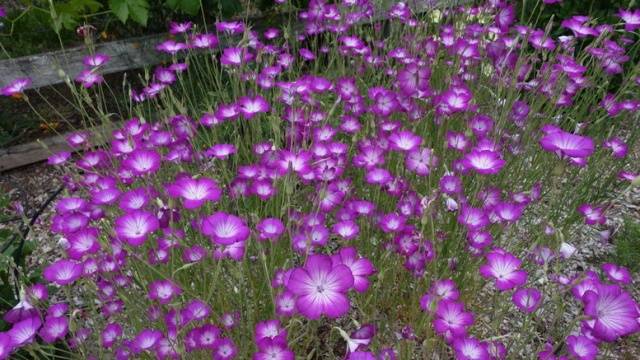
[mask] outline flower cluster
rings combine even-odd
[[[558,30],[565,35],[554,38],[549,31],[517,23],[515,8],[505,1],[419,13],[401,1],[387,10],[388,23],[359,24],[374,15],[374,4],[366,0],[345,0],[338,3],[314,0],[298,15],[305,27],[296,35],[271,27],[260,33],[241,21],[217,22],[210,33],[189,22],[170,24],[171,37],[156,48],[171,55],[172,62],[155,68],[142,90],[130,92],[132,112],[111,135],[108,147],[96,147],[90,133],[79,131],[66,138],[72,152],[53,153],[48,162],[62,172],[67,193],[57,202],[50,230],[60,244],[60,258],[43,268],[44,284],[33,285],[6,318],[12,329],[0,335],[0,359],[43,342],[60,342],[88,357],[107,353],[118,360],[136,357],[286,360],[314,351],[318,358],[335,356],[349,359],[450,358],[473,360],[537,357],[541,359],[595,359],[603,345],[640,331],[638,305],[628,290],[634,274],[614,263],[578,271],[568,265],[580,250],[579,228],[607,231],[611,191],[637,183],[630,149],[640,129],[632,125],[640,110],[637,69],[628,69],[629,32],[640,27],[637,10],[621,10],[623,25],[599,24],[584,15],[562,20]],[[110,59],[98,54],[85,58],[86,69],[77,78],[83,87],[103,86],[98,70]],[[20,93],[29,83],[20,79],[2,90],[5,95]]]

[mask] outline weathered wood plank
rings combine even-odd
[[[33,82],[29,88],[37,88],[64,82],[66,77],[73,78],[84,69],[82,59],[90,53],[85,46],[68,49],[64,51],[56,51],[0,61],[0,87],[5,85],[14,79],[22,77],[30,77]],[[101,73],[108,74],[159,63],[165,58],[155,50],[156,45],[166,38],[167,34],[159,34],[118,41],[103,43],[96,46],[95,52],[109,55],[112,59],[102,68]]]
[[[52,154],[62,151],[76,151],[68,145],[66,139],[72,132],[64,134],[28,143],[14,146],[9,148],[0,150],[0,172],[6,171],[46,160]],[[111,132],[115,126],[112,124],[95,127],[86,130],[92,134],[90,136],[93,147],[98,147],[104,145],[109,140]]]

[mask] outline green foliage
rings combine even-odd
[[[167,0],[165,4],[173,10],[178,11],[191,15],[196,15],[200,9],[200,0]]]
[[[147,0],[110,0],[109,3],[110,8],[113,13],[122,23],[126,23],[128,19],[130,19],[146,27],[149,16],[149,5]]]
[[[50,11],[53,30],[58,33],[63,29],[72,30],[78,25],[82,15],[96,12],[104,6],[100,2],[93,0],[70,0],[65,2],[54,4],[53,0],[50,3]]]
[[[617,264],[622,265],[634,271],[640,271],[640,222],[629,218],[626,218],[623,226],[615,237],[614,240],[615,251],[613,259]]]

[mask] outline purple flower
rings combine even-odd
[[[625,22],[625,30],[630,32],[640,28],[640,9],[630,10],[620,9],[618,14],[621,19]]]
[[[216,202],[220,199],[222,192],[218,185],[214,180],[204,177],[196,179],[186,176],[182,176],[173,183],[167,186],[167,191],[170,196],[175,197],[181,197],[183,200],[183,204],[186,209],[195,209],[201,207],[206,201]]]
[[[227,360],[234,359],[238,351],[237,346],[230,339],[226,338],[222,338],[215,341],[213,345],[214,350],[213,353],[213,360]]]
[[[409,152],[419,147],[422,141],[421,137],[409,131],[403,130],[392,132],[392,134],[389,137],[389,142],[392,148],[398,151],[405,152]]]
[[[144,210],[134,210],[126,213],[115,220],[115,231],[119,239],[126,241],[130,246],[140,246],[145,242],[148,236],[159,228],[160,224],[156,216]]]
[[[478,173],[482,175],[497,174],[501,170],[505,163],[498,152],[486,150],[477,150],[475,149],[466,154],[462,160],[462,164],[467,168],[473,169]]]
[[[202,233],[209,236],[214,243],[222,245],[227,245],[246,240],[250,234],[250,230],[242,219],[236,216],[222,212],[217,212],[207,217],[202,221],[201,228]]]
[[[66,317],[63,316],[59,317],[47,317],[42,327],[39,332],[39,336],[47,343],[54,343],[57,339],[61,339],[65,337],[68,331],[68,321]]]
[[[174,55],[181,51],[185,50],[188,48],[186,44],[174,41],[175,40],[166,40],[165,41],[156,46],[156,49],[161,52],[165,52]]]
[[[586,315],[591,317],[595,322],[592,327],[594,336],[599,339],[608,342],[614,342],[620,337],[630,335],[640,331],[638,305],[629,294],[616,285],[598,284],[594,290],[587,290],[582,297],[584,305],[584,311]]]
[[[296,307],[301,314],[310,319],[318,319],[322,314],[330,318],[337,318],[346,314],[350,308],[350,302],[347,296],[347,291],[354,285],[354,277],[348,267],[344,265],[333,265],[330,257],[325,255],[310,255],[304,267],[297,268],[292,272],[286,285],[287,289],[297,296]]]
[[[253,360],[295,360],[295,355],[287,346],[286,341],[284,342],[272,339],[273,338],[263,338],[256,342],[258,350],[252,357]]]
[[[241,112],[245,119],[249,120],[259,113],[265,113],[270,111],[270,105],[264,97],[258,95],[254,97],[243,97],[238,100],[239,110]]]
[[[282,234],[285,230],[285,227],[281,220],[274,218],[265,218],[258,223],[256,227],[259,233],[259,240],[269,240],[274,241],[278,239]]]
[[[612,263],[604,263],[601,267],[607,276],[609,280],[615,282],[623,284],[630,284],[632,280],[629,270],[622,266],[617,265]]]
[[[354,221],[350,220],[346,220],[335,223],[332,228],[332,231],[343,239],[346,240],[351,240],[357,237],[359,233],[359,228],[358,224]]]
[[[489,219],[487,215],[483,209],[475,208],[468,206],[464,205],[461,210],[459,214],[457,219],[459,223],[466,226],[470,230],[478,230],[483,228],[490,223]]]
[[[460,337],[453,340],[453,348],[455,352],[456,360],[488,360],[492,358],[489,355],[486,343],[478,341],[478,340],[472,337]]]
[[[147,350],[151,350],[160,340],[163,336],[159,330],[151,329],[144,329],[139,332],[131,342],[130,346],[133,352],[137,354]]]
[[[431,168],[437,166],[438,162],[437,157],[433,154],[433,150],[428,148],[419,148],[413,150],[406,154],[405,161],[406,168],[416,173],[416,174],[420,176],[427,176],[431,173]]]
[[[136,175],[141,176],[154,173],[160,168],[161,162],[161,155],[156,151],[148,149],[136,149],[127,156],[123,163],[124,168],[130,170]]]
[[[585,220],[585,224],[589,225],[593,225],[598,224],[602,225],[606,223],[606,218],[604,214],[604,209],[599,207],[594,207],[589,204],[583,204],[578,207],[578,211],[583,215]]]
[[[85,56],[83,59],[83,64],[86,66],[94,68],[97,67],[101,66],[107,63],[110,59],[111,58],[107,55],[98,53],[97,54]]]
[[[481,275],[486,278],[494,278],[496,287],[497,288],[502,291],[509,290],[522,285],[527,281],[527,272],[520,270],[521,260],[509,253],[501,250],[494,250],[486,255],[487,262],[480,267],[479,271]]]
[[[97,84],[103,83],[104,79],[101,75],[97,73],[92,70],[84,70],[79,73],[75,79],[76,81],[81,83],[84,88],[90,88]]]
[[[82,265],[70,260],[62,259],[53,263],[45,268],[43,272],[43,276],[47,281],[55,283],[62,286],[72,283],[82,276]]]
[[[598,350],[597,344],[595,343],[585,336],[581,335],[572,335],[567,337],[566,342],[569,353],[578,360],[594,360],[597,358]]]
[[[6,86],[0,89],[0,94],[7,96],[13,96],[22,93],[26,88],[30,86],[32,82],[30,78],[21,78],[14,80]]]
[[[106,325],[101,333],[100,338],[102,347],[109,348],[113,346],[117,339],[121,337],[123,332],[122,328],[119,324],[115,323],[110,323]]]
[[[7,333],[11,340],[11,348],[18,348],[23,346],[32,342],[35,336],[40,328],[42,324],[41,320],[37,317],[30,317],[19,322],[13,325],[11,329]]]
[[[333,266],[342,264],[346,266],[350,269],[354,279],[353,287],[356,292],[365,292],[369,286],[369,281],[368,277],[375,273],[376,270],[372,263],[367,259],[359,256],[356,249],[352,247],[346,247],[348,248],[343,248],[336,254],[332,256]]]
[[[1,332],[3,333],[0,333],[0,359],[4,360],[8,358],[14,348],[11,337],[8,333]]]
[[[554,152],[571,157],[576,157],[585,158],[591,155],[594,151],[594,144],[592,138],[572,134],[555,127],[546,129],[545,134],[540,140],[540,144],[543,149],[547,151]]]
[[[170,34],[175,35],[182,33],[185,33],[192,29],[193,24],[189,21],[180,23],[171,21],[170,24],[169,30]]]
[[[526,313],[532,313],[537,309],[540,304],[541,300],[541,292],[534,288],[519,288],[512,296],[512,300],[515,305],[522,311]]]
[[[437,305],[433,322],[434,331],[441,335],[449,334],[455,337],[464,336],[468,327],[470,327],[474,322],[474,318],[472,313],[464,311],[464,305],[459,302],[448,300],[441,300]]]
[[[175,297],[180,295],[182,291],[178,286],[171,281],[167,280],[156,280],[149,284],[148,289],[149,287],[148,295],[149,299],[153,300],[157,300],[161,304],[167,304]]]

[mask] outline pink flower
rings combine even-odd
[[[487,349],[487,344],[479,341],[472,337],[460,337],[453,340],[453,347],[456,356],[456,360],[487,360],[491,359]]]
[[[92,70],[84,70],[78,74],[78,75],[75,79],[76,81],[81,83],[84,88],[90,88],[97,84],[103,83],[104,79],[101,75],[97,73]]]
[[[532,313],[537,309],[540,304],[541,300],[541,292],[534,288],[519,288],[512,296],[512,302],[522,311],[526,313]]]
[[[595,322],[592,327],[594,336],[599,339],[608,342],[614,342],[620,337],[630,335],[640,331],[638,305],[629,294],[616,285],[598,284],[594,290],[587,290],[582,297],[584,305],[584,311],[586,315],[591,317]]]
[[[123,163],[124,168],[132,171],[136,175],[141,176],[155,173],[160,168],[161,162],[161,155],[156,151],[148,149],[136,149],[127,156]]]
[[[389,141],[392,148],[398,151],[405,152],[409,152],[419,147],[422,141],[421,137],[409,131],[403,130],[392,132],[392,134],[389,137]]]
[[[330,257],[325,255],[310,255],[304,267],[297,268],[292,272],[286,285],[287,289],[297,296],[296,305],[299,312],[309,319],[318,319],[322,314],[330,318],[337,318],[346,314],[350,308],[350,303],[346,293],[354,285],[354,278],[348,267],[344,265],[333,265]]]
[[[151,329],[144,329],[139,332],[131,342],[131,348],[133,352],[137,354],[147,350],[151,350],[160,340],[163,336],[159,330]]]
[[[256,342],[258,350],[252,357],[253,360],[295,360],[295,355],[287,346],[286,342],[279,341],[269,338],[264,338]]]
[[[180,288],[171,281],[167,280],[156,280],[149,284],[149,288],[148,295],[149,299],[153,300],[157,300],[161,304],[168,304],[174,297],[178,296],[183,292]]]
[[[281,220],[274,218],[266,218],[261,220],[256,227],[259,233],[259,240],[269,240],[274,241],[278,239],[282,234],[285,230],[285,227]]]
[[[500,154],[494,151],[484,150],[472,150],[470,153],[466,154],[462,160],[462,164],[466,167],[474,170],[481,175],[496,174],[501,170],[505,163],[505,161],[501,158]]]
[[[356,249],[352,247],[346,247],[348,248],[343,248],[336,254],[332,256],[333,266],[342,264],[346,266],[350,269],[354,279],[353,287],[356,292],[365,292],[369,286],[369,281],[368,277],[374,274],[376,270],[372,263],[367,259],[359,256]]]
[[[202,221],[201,228],[202,233],[210,237],[213,242],[222,245],[228,245],[246,240],[250,234],[250,230],[242,219],[236,216],[222,212],[217,212],[207,217]]]
[[[256,114],[270,112],[270,106],[264,97],[258,95],[254,97],[244,97],[238,100],[239,109],[242,114],[244,118],[248,120],[254,117]]]
[[[609,280],[615,282],[623,284],[630,284],[632,280],[631,275],[628,269],[622,266],[617,265],[612,263],[604,263],[601,267],[607,276]]]
[[[82,276],[82,267],[80,264],[70,260],[62,259],[53,263],[44,269],[43,276],[47,281],[55,283],[62,286],[72,283],[76,280]]]
[[[510,253],[499,250],[494,250],[486,255],[487,262],[480,266],[479,273],[485,278],[494,278],[496,287],[497,288],[502,291],[509,290],[522,285],[527,281],[527,273],[520,269],[521,261]]]
[[[436,307],[435,316],[433,323],[434,330],[441,335],[449,334],[455,337],[465,335],[467,328],[471,326],[474,322],[474,318],[472,313],[464,311],[464,305],[459,302],[448,300],[441,300]]]
[[[581,335],[572,335],[567,337],[566,342],[569,353],[578,360],[594,360],[597,358],[598,350],[597,344],[595,343],[585,336]]]
[[[97,53],[97,54],[86,56],[83,59],[83,64],[86,66],[94,68],[97,67],[101,66],[107,63],[110,59],[109,55],[101,54]]]
[[[178,23],[179,22],[175,22],[171,21],[169,30],[170,34],[174,35],[182,33],[185,33],[192,29],[192,25],[193,25],[190,21]]]
[[[118,237],[132,246],[140,246],[145,242],[148,236],[159,228],[159,221],[155,215],[143,210],[134,210],[126,213],[115,220],[115,231]]]
[[[621,19],[625,22],[625,31],[633,31],[640,28],[640,9],[630,10],[621,9],[618,14]]]
[[[0,89],[0,94],[7,96],[13,96],[22,93],[27,87],[31,85],[32,81],[28,78],[20,78],[13,81],[6,86]]]
[[[187,49],[187,45],[186,44],[177,42],[173,40],[167,40],[163,42],[156,46],[156,49],[161,52],[165,52],[170,54],[173,55],[177,54],[179,52]]]
[[[19,322],[13,325],[11,329],[7,333],[11,340],[11,348],[18,348],[31,343],[40,328],[42,323],[39,317],[30,317]]]
[[[546,134],[540,139],[540,144],[543,149],[547,151],[554,152],[571,157],[578,157],[582,158],[590,156],[594,151],[594,144],[592,138],[572,134],[557,128],[548,128],[547,130],[543,130]]]
[[[7,333],[2,332],[1,334],[0,332],[0,359],[4,360],[8,358],[14,348],[10,335]]]
[[[206,202],[216,202],[221,198],[222,191],[214,180],[204,177],[196,179],[191,178],[187,176],[182,176],[173,183],[167,186],[167,191],[170,196],[175,197],[179,197],[183,199],[183,204],[186,209],[195,209],[201,207]]]
[[[578,212],[583,215],[585,220],[585,224],[590,225],[600,224],[601,225],[606,223],[606,218],[604,214],[604,209],[600,207],[594,207],[589,204],[583,204],[578,207]]]
[[[59,339],[63,339],[66,335],[68,331],[68,321],[66,317],[62,316],[60,317],[46,317],[43,325],[39,332],[40,337],[47,343],[52,343]]]

